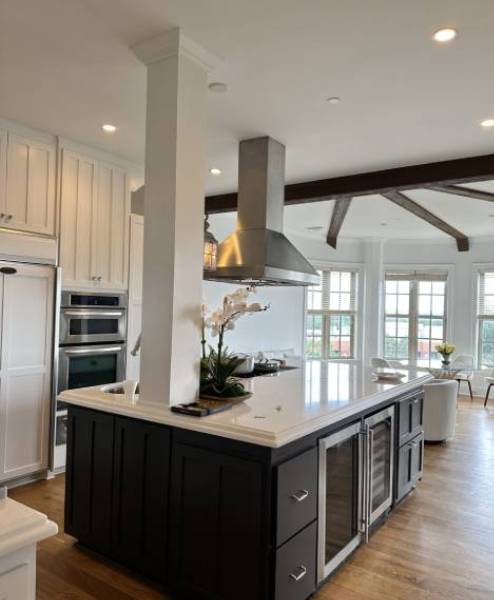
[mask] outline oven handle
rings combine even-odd
[[[125,348],[122,346],[114,346],[110,347],[100,347],[82,348],[64,349],[63,352],[67,355],[77,355],[98,354],[116,352],[122,351]]]
[[[107,317],[120,317],[125,314],[121,311],[102,311],[96,310],[92,311],[78,310],[80,311],[74,310],[67,310],[62,312],[64,315],[72,317],[86,317],[90,318]]]

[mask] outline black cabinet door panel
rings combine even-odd
[[[121,562],[162,582],[166,581],[167,561],[166,551],[167,537],[169,461],[170,457],[170,439],[169,430],[164,426],[117,416],[115,428],[115,458],[114,479],[115,485],[113,518],[112,555]]]
[[[111,546],[111,521],[112,509],[114,417],[111,415],[70,406],[68,410],[68,430],[65,513],[65,531],[76,538],[83,544],[104,554],[108,554]]]
[[[405,497],[416,485],[422,475],[423,469],[423,459],[424,437],[422,432],[412,440],[399,448],[398,455],[397,483],[396,488],[396,500],[399,501]]]
[[[264,508],[263,466],[257,463],[178,443],[173,448],[171,524],[172,530],[170,558],[173,566],[170,575],[172,585],[197,597],[220,598],[224,600],[261,600],[267,596],[266,574],[268,546],[266,522],[269,516]]]
[[[400,446],[414,438],[423,430],[423,394],[418,394],[410,398],[404,400],[399,403],[399,444]]]

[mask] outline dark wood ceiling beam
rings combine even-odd
[[[487,192],[483,191],[456,185],[444,184],[437,184],[433,185],[428,185],[427,188],[436,191],[458,196],[461,196],[469,198],[478,200],[482,200],[490,202],[494,202],[494,193]]]
[[[336,250],[337,244],[337,239],[352,200],[351,196],[350,198],[341,198],[335,201],[331,218],[331,220],[327,235],[327,243]]]
[[[285,204],[296,204],[372,194],[379,194],[398,189],[403,190],[426,187],[437,184],[454,184],[485,180],[494,178],[494,154],[396,168],[327,179],[285,185]],[[237,206],[237,193],[207,196],[205,209],[208,214],[235,211]]]
[[[451,236],[456,239],[458,251],[462,252],[469,250],[469,240],[467,236],[441,219],[437,216],[401,192],[394,190],[382,194],[382,196],[397,205],[413,214],[417,217],[427,222],[438,229]]]

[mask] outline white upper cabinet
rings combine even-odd
[[[61,183],[60,262],[62,267],[63,287],[68,288],[85,288],[92,287],[125,290],[127,286],[128,264],[128,238],[130,206],[130,197],[128,176],[125,170],[64,149],[61,156]]]
[[[56,151],[55,144],[46,143],[18,135],[9,131],[6,135],[0,133],[0,168],[4,173],[4,184],[0,192],[0,226],[41,234],[55,235],[55,193]]]
[[[62,268],[63,283],[67,286],[94,285],[91,257],[93,242],[93,215],[97,186],[97,165],[94,160],[63,150],[61,157],[61,179],[60,186],[61,208],[60,231],[60,264]]]
[[[95,211],[93,270],[100,284],[105,287],[123,289],[127,288],[128,254],[128,238],[130,207],[130,197],[127,173],[123,170],[117,167],[101,163],[98,168],[98,187]]]

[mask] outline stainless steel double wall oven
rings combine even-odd
[[[127,295],[119,293],[87,293],[64,291],[61,297],[58,378],[58,393],[63,390],[115,382],[125,378],[127,315]]]
[[[57,393],[65,390],[116,382],[125,379],[126,359],[127,313],[127,294],[121,293],[63,291],[61,295],[59,329]],[[66,405],[58,401],[57,408],[55,456],[56,467],[62,467],[66,432]]]

